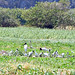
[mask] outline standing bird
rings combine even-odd
[[[58,57],[58,51],[56,49],[56,51],[52,53],[53,58],[54,57]]]
[[[27,56],[32,57],[32,54],[35,52],[33,51],[28,53],[30,54]]]
[[[27,51],[27,49],[28,47],[26,42],[24,45],[24,49],[26,53]]]
[[[13,55],[13,50],[11,50],[8,55],[11,56]]]
[[[64,57],[65,53],[63,53],[61,54],[64,59]]]
[[[18,56],[19,54],[19,50],[17,48],[16,50],[13,54],[13,55]]]
[[[39,54],[39,57],[43,57],[43,52]]]

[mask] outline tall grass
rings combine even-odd
[[[32,28],[28,27],[19,27],[15,28],[0,28],[0,37],[7,37],[14,38],[27,39],[75,39],[75,30],[62,30],[48,29],[34,28],[30,27]]]
[[[52,50],[52,52],[56,50],[58,50],[60,54],[63,52],[65,53],[70,52],[71,55],[71,51],[74,51],[75,53],[74,49],[75,51],[75,42],[74,38],[75,34],[74,32],[75,30],[58,30],[52,29],[54,30],[50,29],[43,29],[39,28],[25,27],[18,27],[16,28],[0,28],[0,50],[4,50],[8,51],[12,50],[14,51],[18,48],[20,50],[24,52],[23,44],[26,42],[27,42],[29,48],[30,46],[30,40],[32,45],[35,49],[36,47],[36,51],[39,52],[40,52],[39,49],[40,47],[44,47],[51,48]],[[28,52],[32,50],[33,49],[29,49],[28,47]],[[47,38],[47,35],[49,35],[49,38]],[[67,38],[64,38],[65,37]]]

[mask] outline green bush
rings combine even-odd
[[[9,15],[7,11],[0,11],[0,26],[3,27],[14,27],[19,25],[20,24],[18,20],[13,17],[14,16]]]
[[[30,25],[44,28],[45,27],[49,28],[53,28],[55,23],[56,26],[57,22],[57,18],[56,13],[57,13],[56,9],[50,9],[50,3],[46,2],[47,3],[41,3],[43,2],[39,3],[34,7],[30,8],[31,9],[25,10],[27,11],[22,13],[23,15],[22,16],[27,22],[27,24],[31,24]]]
[[[42,2],[40,3],[38,3],[34,6],[36,7],[33,7],[29,9],[28,9],[24,12],[22,12],[22,18],[26,20],[28,22],[26,23],[32,26],[35,26],[45,28],[54,28],[59,26],[62,25],[66,26],[67,25],[75,24],[73,20],[71,20],[71,18],[67,13],[67,11],[70,9],[65,8],[68,6],[66,4],[66,7],[65,7],[63,3],[59,3],[53,2],[55,3],[43,2],[45,3]],[[62,4],[62,8],[61,6]]]
[[[24,25],[26,21],[21,17],[23,11],[24,13],[25,11],[25,9],[22,9],[16,8],[14,9],[9,9],[8,12],[9,15],[14,16],[14,18],[18,20],[22,26],[23,25]]]
[[[5,27],[14,27],[19,25],[23,25],[27,24],[27,25],[39,27],[44,28],[51,28],[62,27],[66,28],[66,26],[75,26],[75,12],[74,14],[75,9],[68,9],[69,7],[69,0],[67,5],[63,0],[58,1],[60,2],[52,2],[54,3],[46,2],[40,2],[35,5],[35,6],[28,9],[21,9],[17,8],[13,9],[5,8],[0,8],[0,26]]]

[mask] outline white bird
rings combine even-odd
[[[63,53],[61,54],[64,59],[64,57],[65,53]]]
[[[57,57],[58,55],[57,49],[56,51],[52,53],[52,56],[56,57],[55,56]]]
[[[55,54],[58,55],[58,51],[56,49]]]
[[[26,53],[27,51],[27,49],[28,47],[26,42],[24,45],[24,49]]]
[[[13,51],[12,49],[9,53],[9,56],[12,56],[13,55]]]
[[[45,48],[39,48],[41,49],[39,50],[48,51],[52,49],[48,49],[44,47]]]
[[[49,57],[49,54],[48,53],[44,53],[42,54],[46,57]]]
[[[38,54],[35,50],[35,57],[38,57]]]
[[[52,56],[55,56],[55,52],[54,53],[53,51]]]
[[[61,58],[63,57],[60,55],[55,56]]]
[[[43,56],[43,52],[42,51],[39,55],[41,58]]]
[[[33,50],[31,53],[30,51],[28,56],[31,57],[34,52]]]
[[[13,55],[18,56],[19,54],[19,50],[17,48]]]
[[[50,51],[51,51],[49,48],[49,53],[44,53],[42,54],[46,57],[49,57],[51,55]]]

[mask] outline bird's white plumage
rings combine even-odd
[[[55,56],[61,58],[63,57],[60,55]]]
[[[43,52],[42,51],[39,55],[41,58],[43,56]]]
[[[31,57],[33,53],[33,51],[28,53],[30,54],[27,56]]]
[[[50,55],[47,53],[42,54],[46,57],[48,57]]]
[[[62,53],[62,56],[64,56],[64,53]]]
[[[44,47],[40,49],[44,50],[42,51],[48,51],[50,50]]]
[[[9,56],[13,55],[13,51],[12,50],[9,52]]]
[[[26,51],[27,53],[27,47],[28,47],[26,43],[24,46],[25,53]]]
[[[38,54],[35,50],[35,57],[38,57]]]

